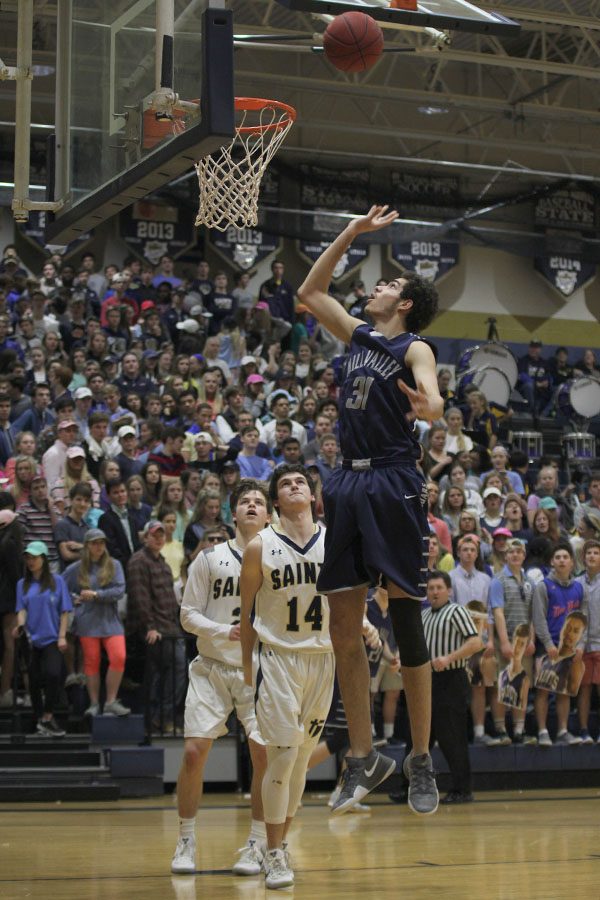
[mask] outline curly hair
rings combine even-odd
[[[401,293],[401,299],[412,299],[413,305],[406,318],[406,327],[409,332],[418,333],[429,325],[437,313],[439,301],[438,293],[432,282],[425,280],[412,271],[405,271],[401,277],[407,282]]]

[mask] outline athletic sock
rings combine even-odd
[[[524,722],[515,722],[513,726],[514,735],[515,734],[523,734],[524,728]]]
[[[567,733],[567,728],[557,731],[557,737],[558,737]]]
[[[484,733],[484,726],[482,725],[475,725],[474,728],[474,735],[476,738],[479,737],[483,737]]]
[[[183,818],[179,817],[179,832],[180,838],[190,838],[195,839],[195,817],[191,818]]]
[[[248,838],[248,842],[254,841],[263,845],[266,841],[266,827],[264,821],[261,821],[252,819]]]
[[[394,723],[383,723],[383,735],[385,739],[389,739],[393,737],[394,729]]]
[[[494,724],[496,731],[501,733],[506,731],[506,728],[504,719],[494,719]]]

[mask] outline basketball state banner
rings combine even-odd
[[[415,239],[392,244],[388,248],[388,258],[401,269],[414,271],[424,279],[436,282],[440,280],[450,272],[457,264],[459,260],[459,243],[449,241],[431,241]]]
[[[158,264],[161,257],[166,254],[176,258],[197,243],[197,235],[194,223],[195,216],[193,211],[183,207],[177,207],[162,203],[140,200],[121,212],[119,220],[120,235],[133,253],[142,259],[147,260],[154,265]]]
[[[535,257],[534,266],[536,270],[550,285],[556,291],[563,297],[569,297],[577,290],[584,287],[596,277],[596,264],[587,262],[576,256],[554,253]]]
[[[246,271],[257,265],[266,258],[280,251],[281,247],[281,237],[266,233],[260,229],[248,228],[241,228],[231,225],[223,232],[214,229],[209,231],[209,242],[214,249],[226,262],[239,270]]]

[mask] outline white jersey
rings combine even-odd
[[[241,642],[228,640],[231,627],[240,622],[240,576],[242,551],[233,539],[206,549],[199,553],[190,567],[181,608],[181,622],[184,629],[196,635],[198,652],[203,656],[238,667],[242,666]]]
[[[324,551],[324,529],[318,526],[313,536],[303,548],[298,546],[283,532],[270,526],[259,533],[262,543],[262,564],[263,582],[256,596],[254,611],[254,628],[261,642],[289,651],[332,652],[329,630],[329,610],[326,597],[319,594],[316,589],[316,581],[323,561]]]

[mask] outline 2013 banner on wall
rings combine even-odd
[[[459,262],[459,246],[458,242],[442,241],[428,241],[416,239],[393,244],[388,247],[388,259],[404,271],[409,270],[414,271],[426,280],[437,282],[447,275]]]
[[[53,246],[46,245],[45,233],[46,225],[46,213],[43,211],[30,211],[29,216],[27,221],[18,224],[18,228],[21,234],[32,244],[45,255],[49,252],[53,250]],[[93,239],[94,235],[93,230],[80,235],[79,237],[69,243],[61,254],[62,258],[66,260],[75,253],[82,250]]]
[[[120,214],[119,223],[120,235],[132,252],[139,257],[157,265],[161,257],[167,254],[175,259],[197,243],[197,234],[194,225],[194,211],[183,207],[179,208],[167,204],[140,200]]]

